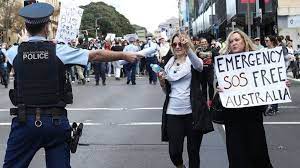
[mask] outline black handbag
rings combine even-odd
[[[222,105],[218,91],[214,96],[213,100],[212,101],[212,105],[210,109],[212,117],[212,121],[215,123],[220,124],[224,124],[225,122],[225,109]]]

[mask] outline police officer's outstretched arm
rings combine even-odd
[[[140,57],[142,57],[143,56],[139,54],[134,52],[116,52],[108,50],[104,50],[98,49],[100,50],[95,50],[89,51],[89,61],[100,61],[107,62],[119,60],[125,60],[129,62],[134,62]]]

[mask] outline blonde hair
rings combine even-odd
[[[231,53],[230,46],[230,42],[229,42],[232,35],[236,33],[238,33],[241,37],[243,40],[245,44],[245,47],[244,52],[254,51],[258,49],[257,48],[256,46],[252,41],[243,31],[239,30],[235,30],[231,32],[230,32],[226,40],[225,45],[220,51],[221,56],[222,55],[226,54],[230,54]]]

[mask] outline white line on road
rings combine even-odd
[[[134,122],[130,123],[120,124],[117,125],[124,126],[142,126],[157,125],[161,125],[161,122]]]
[[[148,126],[157,125],[161,125],[161,122],[139,122],[123,123],[96,123],[86,122],[82,124],[85,126],[97,126],[110,125],[125,126]],[[0,126],[9,126],[12,124],[7,122],[5,123],[0,123]],[[71,122],[70,124],[72,124]]]
[[[264,125],[300,125],[300,122],[264,122]]]
[[[161,110],[164,108],[160,107],[151,107],[135,108],[99,108],[95,107],[97,108],[67,108],[67,110],[72,111],[126,111],[124,110],[130,111],[147,110]],[[279,106],[280,109],[296,109],[300,108],[299,106]],[[10,110],[8,109],[0,109],[0,112],[7,112]]]
[[[146,110],[162,110],[162,107],[146,107],[144,108],[65,108],[69,111],[123,111],[127,110],[129,111]],[[8,109],[0,109],[0,112],[7,112],[10,110]]]
[[[84,122],[86,123],[82,123],[86,126],[102,126],[109,125],[126,126],[157,126],[161,125],[161,122],[137,122],[121,123],[100,123]],[[300,125],[300,122],[264,122],[264,125]],[[4,123],[5,122],[1,123],[0,122],[0,126],[9,126],[12,124],[8,122]],[[225,127],[223,124],[222,126],[225,131]],[[70,124],[72,124],[71,122]]]

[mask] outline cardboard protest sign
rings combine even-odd
[[[116,34],[111,33],[107,33],[107,36],[105,38],[106,41],[113,41],[115,39],[116,35]]]
[[[224,91],[220,93],[222,105],[227,108],[236,108],[247,107],[280,103],[284,103],[291,102],[291,96],[288,88],[286,85],[285,80],[287,79],[286,70],[282,47],[278,47],[273,49],[265,49],[257,51],[240,53],[237,54],[225,55],[215,57],[215,70],[218,81],[220,87],[224,88]]]
[[[125,38],[124,39],[128,41],[136,41],[138,39],[138,35],[136,34],[129,34],[125,35]]]
[[[81,18],[83,13],[83,9],[76,7],[62,7],[60,13],[58,27],[57,31],[56,38],[57,41],[68,42],[71,40],[75,39],[79,32],[79,30],[81,22]]]

